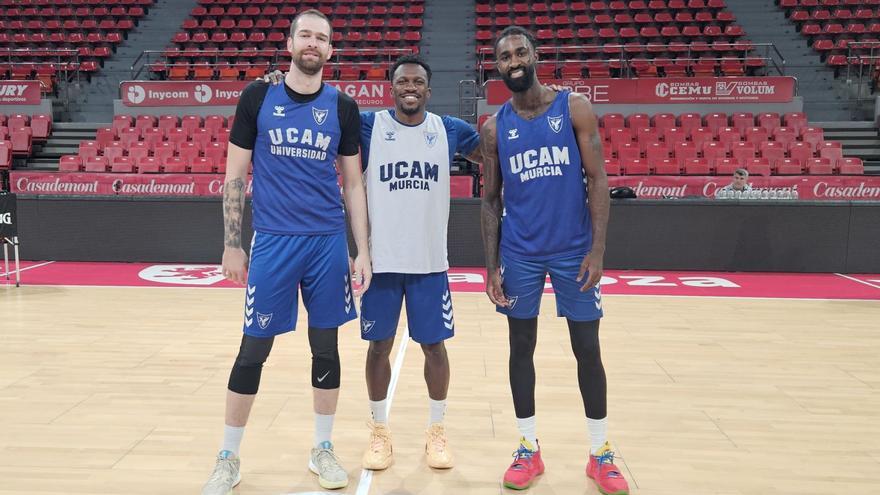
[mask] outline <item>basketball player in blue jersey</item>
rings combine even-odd
[[[566,91],[557,92],[542,85],[536,78],[537,53],[533,36],[521,27],[510,27],[501,32],[495,43],[496,67],[513,96],[481,129],[484,170],[484,194],[481,216],[488,274],[487,294],[500,313],[507,315],[509,326],[509,378],[521,440],[502,482],[512,489],[527,489],[544,470],[535,427],[535,372],[533,356],[536,342],[539,306],[548,272],[555,292],[558,315],[567,319],[572,349],[578,362],[578,378],[591,444],[586,472],[604,494],[627,495],[628,484],[613,462],[613,454],[606,440],[606,377],[600,355],[598,332],[602,311],[600,289],[610,200],[597,121],[587,97]]]
[[[311,379],[315,417],[315,437],[308,468],[318,475],[319,486],[330,489],[346,487],[349,479],[332,448],[331,435],[340,382],[340,366],[337,339],[337,327],[356,318],[354,297],[368,288],[371,276],[365,191],[362,183],[358,147],[360,119],[357,105],[350,97],[321,82],[324,64],[332,52],[330,23],[320,11],[306,10],[295,17],[287,44],[293,60],[284,85],[272,86],[258,81],[248,86],[242,94],[230,138],[224,196],[225,244],[222,266],[226,278],[246,285],[243,337],[228,383],[223,445],[212,474],[202,491],[203,495],[227,495],[240,480],[239,449],[243,433],[259,384],[262,367],[270,352],[275,336],[295,329],[300,288],[308,315],[308,337],[312,355]],[[249,261],[242,247],[241,228],[248,164],[253,161],[253,236]],[[346,237],[345,213],[337,180],[336,161],[342,172],[345,199],[358,254],[350,269]],[[360,284],[360,290],[352,292],[352,277]]]
[[[370,290],[361,301],[361,337],[370,342],[366,363],[366,378],[372,416],[369,445],[362,458],[363,468],[375,470],[387,469],[393,462],[391,436],[388,424],[387,395],[391,374],[390,357],[404,299],[410,336],[421,345],[425,358],[424,373],[430,401],[425,450],[427,464],[434,468],[452,468],[453,461],[443,424],[450,370],[444,341],[454,335],[454,318],[448,283],[447,236],[450,196],[450,167],[456,151],[473,162],[480,162],[479,137],[471,125],[454,117],[436,115],[425,110],[430,96],[431,68],[419,56],[405,55],[396,60],[390,71],[395,109],[361,113],[361,155],[367,189],[370,224],[370,242],[374,276]],[[265,77],[267,81],[279,82],[282,76],[278,71]]]

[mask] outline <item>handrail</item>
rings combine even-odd
[[[289,59],[289,51],[281,49],[271,49],[261,50],[255,49],[223,50],[185,50],[176,49],[154,50],[143,50],[133,62],[130,68],[131,79],[136,80],[141,76],[145,68],[163,59],[166,60],[171,57],[209,58],[214,61],[205,60],[194,63],[164,63],[168,67],[197,65],[205,67],[217,67],[225,64],[220,62],[221,58],[253,55],[270,59],[269,64],[270,68],[278,68],[280,59]],[[330,60],[343,56],[356,56],[362,54],[381,55],[391,61],[392,57],[413,53],[410,48],[365,48],[361,49],[347,48],[336,49]],[[328,61],[329,64],[341,63]]]
[[[632,54],[630,50],[638,50],[642,52],[649,52],[653,50],[659,52],[677,52],[685,55],[686,59],[676,58],[670,60],[684,60],[699,59],[698,52],[707,51],[714,51],[713,45],[718,45],[726,51],[742,52],[749,53],[763,48],[764,56],[757,56],[701,57],[705,60],[726,60],[733,61],[762,60],[779,75],[785,75],[786,67],[785,59],[774,43],[755,43],[748,41],[718,42],[695,45],[691,43],[669,43],[586,45],[575,45],[544,47],[538,47],[538,53],[545,56],[544,63],[560,62],[560,55],[565,55],[573,53],[599,53],[619,55],[619,59],[607,59],[577,60],[584,63],[591,62],[611,62],[620,63],[623,77],[632,77],[631,69],[633,61],[649,61],[653,59],[645,57],[644,53]],[[493,48],[480,48],[478,52],[479,77],[480,81],[486,81],[484,63],[493,58],[486,55],[494,55]],[[546,60],[546,56],[552,56],[554,60]],[[668,57],[658,57],[664,59]]]
[[[71,49],[36,48],[23,49],[2,48],[0,52],[0,57],[7,57],[5,64],[11,67],[34,66],[49,64],[57,64],[57,67],[53,67],[57,73],[64,74],[63,83],[58,85],[63,88],[63,105],[65,110],[69,109],[70,101],[70,94],[69,87],[70,83],[75,83],[78,87],[81,79],[79,50]],[[40,62],[33,61],[25,62],[19,60],[22,58],[41,58],[39,57],[54,58],[53,62],[44,61]],[[41,86],[45,85],[41,81]]]

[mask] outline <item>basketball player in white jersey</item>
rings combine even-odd
[[[370,441],[361,461],[365,469],[380,470],[389,467],[393,461],[390,429],[388,425],[387,396],[391,373],[390,356],[404,298],[406,302],[409,334],[421,346],[425,356],[425,375],[430,401],[425,447],[427,465],[436,468],[452,468],[453,461],[443,424],[450,371],[444,341],[454,334],[453,311],[447,276],[447,230],[450,196],[450,167],[456,151],[473,162],[480,162],[479,136],[470,124],[450,116],[441,116],[425,111],[430,95],[431,69],[419,56],[404,55],[397,60],[390,71],[395,108],[378,112],[361,112],[361,155],[367,189],[373,279],[361,303],[361,338],[370,342],[366,363],[366,378],[372,415]],[[277,71],[265,77],[266,81],[279,83],[284,75]]]
[[[430,94],[431,69],[420,57],[409,55],[397,59],[390,72],[395,109],[361,113],[361,154],[367,190],[373,275],[370,291],[364,295],[361,305],[361,336],[370,342],[366,363],[366,378],[372,415],[370,440],[362,461],[363,468],[380,470],[389,467],[393,461],[386,397],[391,375],[390,357],[404,297],[406,301],[408,334],[422,347],[425,358],[424,372],[430,403],[425,448],[427,465],[434,468],[452,468],[453,461],[443,424],[450,370],[444,341],[454,335],[454,319],[447,275],[447,229],[450,199],[450,167],[456,151],[475,163],[481,161],[477,133],[470,124],[450,116],[439,116],[425,110]]]

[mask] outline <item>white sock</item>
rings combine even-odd
[[[324,415],[315,413],[315,421],[314,442],[315,448],[326,442],[331,442],[331,440],[333,425],[335,415]]]
[[[388,420],[387,409],[387,398],[379,401],[374,401],[370,400],[369,403],[372,414],[373,421],[376,423],[387,424]]]
[[[237,456],[239,456],[240,447],[245,427],[235,427],[227,425],[224,425],[224,431],[223,442],[221,450],[229,451],[233,453]]]
[[[444,420],[447,405],[446,404],[446,400],[437,400],[429,399],[430,404],[430,408],[429,425],[436,423],[442,423]]]
[[[517,418],[517,423],[519,431],[522,437],[529,441],[534,449],[537,449],[536,428],[536,421],[535,416],[527,418]]]
[[[603,447],[607,440],[607,417],[600,419],[595,419],[587,418],[587,424],[590,437],[590,442],[591,446],[590,451],[591,455],[594,455]]]

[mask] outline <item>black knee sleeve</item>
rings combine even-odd
[[[312,357],[312,386],[319,389],[337,389],[340,385],[340,375],[341,369],[337,343],[338,328],[320,329],[310,327],[308,331]]]
[[[274,337],[262,338],[243,335],[239,353],[235,361],[229,378],[228,389],[237,393],[251,395],[256,394],[258,390],[263,366],[270,352],[274,341]]]

